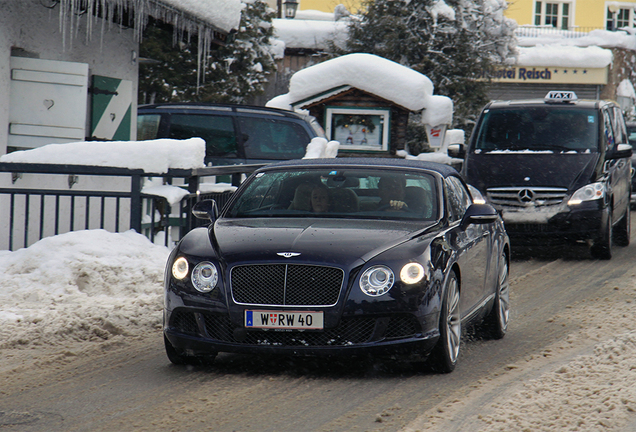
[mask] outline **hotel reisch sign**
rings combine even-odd
[[[492,82],[505,83],[544,83],[567,84],[592,84],[603,85],[608,83],[608,68],[561,67],[527,66],[514,66],[512,67],[503,67],[495,68],[490,74]]]

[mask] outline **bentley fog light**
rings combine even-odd
[[[408,263],[402,268],[400,273],[400,277],[403,282],[407,284],[414,284],[422,280],[424,276],[424,269],[422,265],[418,263]]]
[[[597,182],[598,183],[589,184],[577,190],[568,201],[568,205],[577,205],[583,203],[581,202],[590,201],[603,198],[604,196],[604,184]]]
[[[189,266],[187,261],[184,257],[180,257],[174,261],[172,268],[172,274],[175,279],[180,280],[184,279],[187,275],[189,270]]]
[[[375,266],[368,269],[361,275],[360,284],[360,288],[366,295],[373,296],[379,296],[384,294],[390,290],[394,283],[394,275],[391,269],[385,266]]]
[[[218,272],[216,266],[209,262],[201,262],[194,267],[192,274],[192,285],[199,291],[205,293],[211,291],[216,286],[218,279]]]

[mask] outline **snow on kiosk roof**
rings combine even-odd
[[[449,98],[441,96],[433,96],[434,85],[428,77],[407,67],[378,56],[362,53],[356,53],[335,58],[298,71],[292,77],[290,81],[289,93],[274,98],[268,102],[267,106],[286,109],[301,108],[309,102],[322,99],[327,92],[346,86],[351,86],[393,102],[411,111],[427,110],[433,108],[438,114],[443,113],[441,120],[449,120],[431,124],[449,124],[452,113],[452,103]]]

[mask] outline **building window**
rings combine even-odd
[[[552,2],[536,1],[535,6],[535,26],[550,26],[562,29],[568,29],[570,26],[570,11],[571,7],[569,2]]]
[[[607,15],[606,26],[607,30],[614,30],[618,28],[627,27],[634,27],[633,23],[634,21],[634,10],[630,7],[621,7],[613,12],[609,7],[606,12]]]

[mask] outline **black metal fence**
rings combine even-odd
[[[192,216],[190,210],[193,204],[199,199],[214,198],[221,209],[230,200],[234,187],[239,185],[245,177],[262,165],[235,165],[183,170],[170,170],[166,173],[146,173],[142,170],[121,168],[67,165],[12,163],[0,163],[0,173],[11,173],[12,187],[0,187],[0,249],[14,250],[34,243],[42,238],[71,231],[91,229],[104,229],[114,232],[122,232],[132,229],[147,236],[153,242],[161,242],[167,246],[201,223]],[[188,194],[173,208],[165,197],[142,192],[144,178],[161,178],[164,184],[177,186],[187,190]],[[201,186],[206,185],[205,180],[217,180],[219,175],[230,181],[232,186],[223,191],[201,192]]]

